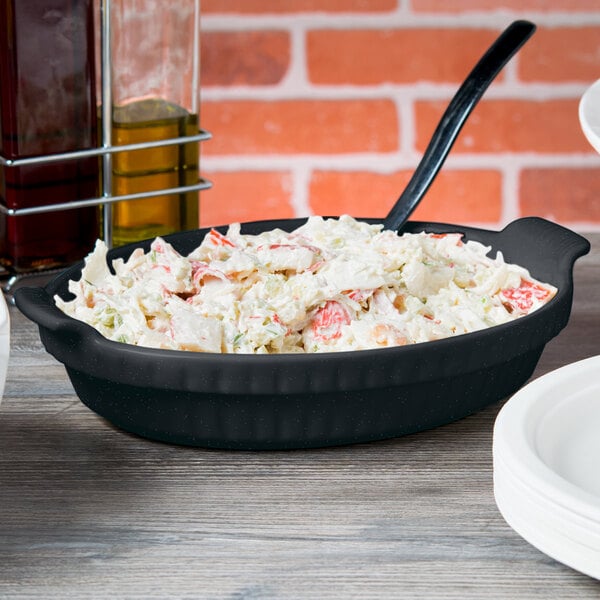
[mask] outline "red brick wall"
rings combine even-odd
[[[201,195],[201,225],[318,214],[385,217],[413,171],[441,115],[462,80],[499,32],[515,19],[526,18],[538,24],[538,30],[489,89],[463,129],[447,161],[413,218],[461,223],[497,228],[524,214],[543,216],[579,230],[600,230],[600,159],[582,135],[577,116],[578,100],[587,87],[600,76],[600,2],[593,0],[202,0],[202,84],[201,125],[215,136],[202,145],[202,172],[215,186]]]

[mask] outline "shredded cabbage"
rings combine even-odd
[[[254,235],[240,234],[240,224],[232,224],[225,235],[212,229],[197,248],[184,258],[162,238],[155,238],[148,253],[137,248],[127,260],[113,260],[114,275],[108,268],[106,245],[100,240],[87,258],[79,280],[68,282],[73,300],[54,299],[63,312],[92,326],[109,339],[142,346],[215,353],[282,353],[346,351],[412,344],[463,334],[518,319],[548,302],[558,291],[551,285],[535,280],[525,268],[505,262],[500,252],[492,259],[489,248],[475,241],[463,241],[461,234],[397,233],[343,215],[337,219],[309,218],[302,226],[290,233],[277,229]]]

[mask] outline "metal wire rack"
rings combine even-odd
[[[147,149],[193,142],[201,142],[211,139],[212,135],[208,132],[200,129],[197,134],[148,142],[124,145],[112,145],[112,121],[111,28],[110,24],[111,0],[101,0],[100,7],[101,36],[101,146],[94,148],[14,159],[10,159],[0,154],[0,164],[7,169],[25,165],[40,164],[98,156],[101,160],[102,195],[79,200],[31,207],[13,208],[0,204],[0,212],[14,217],[94,206],[102,206],[103,240],[111,248],[113,238],[112,205],[116,202],[129,201],[166,195],[205,190],[212,187],[212,183],[200,177],[194,184],[123,195],[112,195],[113,157],[115,153]],[[13,274],[1,274],[3,291],[9,296],[22,280],[47,279],[61,269],[55,269],[50,271]]]

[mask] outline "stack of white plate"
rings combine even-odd
[[[589,576],[600,579],[600,355],[561,368],[531,382],[514,395],[502,408],[495,423],[493,444],[494,490],[497,505],[506,522],[527,541],[549,556]]]
[[[0,289],[0,403],[2,399],[7,371],[9,356],[10,330],[10,322],[8,308],[2,291]]]

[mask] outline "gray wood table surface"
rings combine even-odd
[[[11,307],[12,339],[8,377],[0,414],[0,598],[86,599],[91,598],[229,598],[233,599],[310,598],[507,598],[600,598],[600,583],[551,559],[527,543],[506,524],[493,501],[492,430],[501,402],[458,422],[425,432],[382,442],[308,451],[260,452],[223,451],[178,447],[149,441],[119,431],[86,408],[75,395],[62,366],[42,349],[36,327]],[[600,354],[600,235],[589,235],[593,253],[579,260],[575,269],[575,298],[570,323],[560,335],[547,345],[534,378],[567,363]]]

